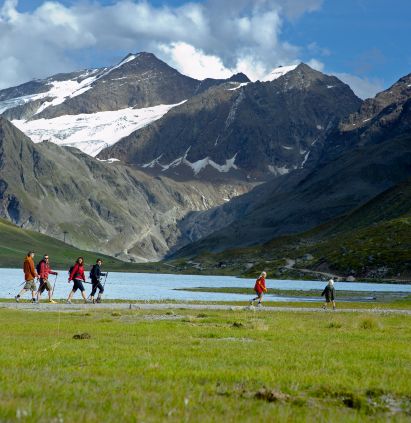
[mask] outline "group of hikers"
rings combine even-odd
[[[48,301],[54,304],[53,295],[58,272],[52,270],[49,263],[49,257],[46,253],[38,264],[34,266],[34,251],[29,251],[24,260],[23,268],[25,279],[24,286],[19,293],[15,296],[15,300],[19,302],[22,295],[27,291],[31,291],[32,298],[32,302],[38,303],[43,292],[47,289],[48,295]],[[78,257],[74,265],[70,267],[69,272],[68,282],[73,282],[73,286],[66,301],[67,304],[71,304],[74,295],[78,289],[85,303],[100,303],[104,292],[104,285],[101,283],[102,277],[107,277],[108,273],[101,272],[102,260],[98,258],[90,271],[90,276],[92,286],[92,290],[89,297],[86,296],[84,285],[86,281],[84,270],[84,261],[83,257]],[[267,291],[265,279],[267,275],[264,270],[257,279],[254,286],[254,290],[258,296],[250,300],[250,306],[254,306],[254,302],[258,300],[257,307],[261,307],[264,295]],[[331,303],[334,310],[336,309],[335,300],[335,294],[334,281],[331,277],[321,295],[325,297],[325,303],[322,308],[327,308],[327,304]],[[56,277],[53,286],[49,280],[49,275],[55,275]],[[36,278],[39,284],[38,290],[36,283]],[[98,297],[94,297],[98,289]]]
[[[265,280],[267,275],[264,270],[257,279],[254,286],[254,290],[256,293],[258,295],[250,300],[250,306],[253,306],[255,301],[258,300],[257,307],[261,307],[262,305],[263,296],[267,291]],[[332,277],[328,282],[321,295],[325,297],[325,302],[323,306],[324,309],[327,309],[328,304],[332,304],[333,310],[336,310],[335,297],[335,292],[334,281]]]
[[[24,259],[23,270],[25,279],[23,288],[15,297],[16,302],[19,302],[22,295],[30,290],[32,297],[32,303],[38,303],[42,294],[46,289],[48,293],[48,301],[51,303],[56,303],[53,299],[54,290],[58,272],[52,270],[50,266],[48,254],[45,254],[36,267],[34,264],[35,251],[29,251]],[[84,271],[84,257],[78,257],[75,263],[69,270],[68,283],[73,282],[73,286],[68,296],[66,303],[71,304],[72,299],[77,290],[80,290],[83,299],[85,303],[100,303],[104,292],[104,286],[102,283],[102,277],[107,277],[108,273],[101,272],[102,260],[98,258],[90,271],[90,276],[92,287],[92,291],[87,299],[83,282],[85,283],[86,279]],[[53,286],[49,279],[49,275],[55,275],[56,277]],[[98,297],[94,297],[98,289]],[[37,290],[36,279],[39,285]]]

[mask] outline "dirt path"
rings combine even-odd
[[[267,306],[259,308],[246,306],[211,304],[170,303],[155,303],[151,304],[147,303],[113,303],[91,304],[54,304],[42,303],[38,304],[9,302],[11,303],[0,303],[0,308],[30,311],[49,312],[74,312],[98,310],[168,310],[172,309],[203,310],[221,310],[244,311],[267,312],[305,312],[322,313],[326,312],[333,313],[347,313],[354,312],[358,313],[397,314],[411,315],[411,310],[389,309],[382,309],[377,307],[370,309],[337,309],[336,311],[328,310],[323,310],[321,306],[313,308],[305,307]]]

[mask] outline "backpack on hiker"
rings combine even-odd
[[[74,269],[75,265],[73,265],[69,268],[69,269],[68,271],[69,277]]]
[[[95,271],[96,265],[93,265],[90,270],[89,275],[89,279],[91,279],[92,280],[95,276]]]
[[[40,274],[41,268],[41,263],[45,261],[44,260],[45,259],[40,260],[36,266],[36,270],[37,274]]]

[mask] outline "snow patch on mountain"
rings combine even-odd
[[[188,153],[191,147],[189,147],[183,156],[177,158],[168,164],[160,164],[161,155],[152,161],[148,163],[142,165],[143,168],[153,168],[159,166],[163,172],[171,168],[177,167],[181,165],[185,165],[189,167],[193,170],[194,175],[197,175],[204,169],[208,166],[212,167],[221,173],[226,173],[233,169],[239,169],[235,164],[237,153],[231,158],[226,160],[225,164],[221,165],[215,162],[208,157],[199,160],[194,162],[190,162],[187,158]]]
[[[38,98],[38,94],[29,94],[31,95],[27,95],[23,96],[0,101],[0,114],[1,114],[7,110],[18,106],[23,105],[34,100]]]
[[[241,83],[235,82],[230,82],[230,84],[233,84],[238,85],[233,88],[226,89],[229,91],[234,91],[240,89],[242,87],[247,86],[250,82]]]
[[[267,82],[275,80],[289,72],[295,69],[298,65],[290,65],[288,66],[281,66],[277,68],[274,69],[262,79],[262,82]]]
[[[59,145],[75,147],[92,156],[96,156],[100,151],[106,147],[114,144],[122,138],[129,135],[133,132],[148,125],[164,116],[170,109],[179,105],[186,101],[180,103],[171,105],[162,105],[139,109],[128,108],[115,111],[107,111],[90,114],[66,115],[51,119],[23,120],[15,120],[11,122],[35,142],[41,142],[47,140],[55,143]]]
[[[268,168],[271,173],[277,176],[282,175],[284,175],[290,172],[290,169],[285,166],[281,167],[280,166],[276,166],[268,165]]]

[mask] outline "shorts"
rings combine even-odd
[[[79,289],[81,292],[85,291],[85,289],[83,285],[82,280],[78,279],[74,279],[74,283],[72,291],[75,292]]]
[[[51,291],[52,289],[51,283],[46,279],[44,279],[40,278],[40,282],[39,289],[40,294],[44,292],[44,290]]]
[[[34,282],[34,279],[32,280],[25,281],[25,284],[23,289],[28,290],[35,291],[37,290],[35,280]]]

